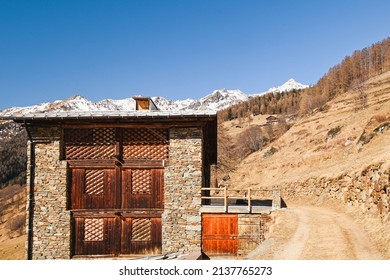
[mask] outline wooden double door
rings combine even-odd
[[[163,196],[164,170],[162,166],[120,166],[116,164],[108,165],[85,163],[81,165],[74,164],[70,166],[71,192],[71,205],[73,224],[73,255],[78,256],[105,255],[113,256],[139,254],[161,254],[161,217],[163,209]]]

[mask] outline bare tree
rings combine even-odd
[[[351,87],[356,93],[356,95],[354,99],[354,109],[355,111],[362,110],[366,109],[368,106],[367,104],[368,102],[367,98],[368,99],[366,91],[364,86],[364,82],[363,79],[358,79],[354,80]]]

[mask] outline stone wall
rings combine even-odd
[[[183,251],[187,252],[200,249],[201,243],[201,217],[200,213],[202,180],[203,169],[202,162],[202,132],[201,128],[174,128],[170,130],[170,141],[169,164],[165,167],[164,198],[164,212],[162,216],[162,249],[163,253],[169,253]]]
[[[336,178],[313,178],[303,181],[289,183],[283,186],[279,186],[283,190],[282,197],[287,199],[298,198],[314,198],[320,202],[330,199],[341,201],[347,205],[358,207],[362,212],[380,216],[383,221],[390,221],[390,215],[389,207],[390,203],[390,168],[384,163],[377,163],[369,166],[360,171],[353,172],[342,175]]]
[[[271,214],[238,214],[238,257],[243,258],[247,256],[251,252],[255,249],[264,241],[267,234],[269,230],[269,226],[272,221]]]
[[[70,258],[71,222],[71,217],[70,212],[67,208],[67,165],[66,161],[60,160],[60,150],[59,131],[41,129],[33,131],[33,139],[39,139],[38,142],[32,145],[35,158],[35,164],[33,175],[28,172],[27,185],[27,189],[30,190],[30,177],[33,176],[33,184],[32,203],[27,202],[27,214],[29,207],[34,207],[32,220],[33,224],[32,231],[32,244],[30,244],[31,256],[32,259],[66,259]],[[30,143],[28,143],[28,156],[30,157]],[[29,215],[27,215],[27,226],[29,223]],[[30,163],[30,158],[28,158],[28,163]]]

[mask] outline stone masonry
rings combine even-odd
[[[31,247],[32,259],[70,259],[71,221],[71,217],[70,212],[67,208],[67,165],[66,161],[60,159],[60,146],[59,135],[51,130],[40,130],[39,133],[33,134],[33,138],[40,139],[32,146],[35,152],[35,166],[33,192],[33,201],[27,203],[27,213],[30,206],[34,207],[32,235],[33,234]],[[30,172],[28,172],[27,184],[30,184]],[[29,141],[28,155],[30,156],[30,152],[31,146]],[[27,226],[30,217],[27,214]],[[45,137],[45,141],[41,140]],[[31,159],[28,159],[29,164]]]
[[[201,201],[202,175],[202,152],[202,132],[201,128],[172,128],[170,131],[170,141],[169,164],[165,168],[164,211],[162,218],[162,253],[169,253],[183,251],[187,252],[200,249],[201,245],[201,217],[200,213]]]
[[[347,205],[357,207],[364,213],[380,216],[383,221],[390,221],[390,169],[388,164],[382,162],[372,164],[360,171],[341,175],[336,178],[311,178],[304,181],[288,183],[283,186],[284,187],[282,196],[286,198],[298,198],[302,197],[309,198],[315,198],[320,202],[329,199],[333,199],[341,201]]]

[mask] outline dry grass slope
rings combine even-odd
[[[277,151],[269,157],[265,156],[269,148],[253,153],[239,163],[235,169],[229,174],[230,178],[229,184],[235,188],[270,188],[274,186],[281,187],[283,195],[283,187],[294,182],[302,182],[313,178],[338,180],[342,176],[359,173],[374,165],[379,165],[388,170],[390,166],[390,72],[386,72],[367,81],[364,85],[367,96],[366,108],[362,109],[358,99],[358,91],[349,91],[339,96],[327,104],[324,111],[314,113],[299,120],[284,134],[271,144]],[[378,219],[372,213],[344,205],[339,199],[340,211],[350,211],[360,225],[366,229],[381,250],[385,258],[390,259],[390,223],[388,214],[385,220]],[[238,135],[235,126],[227,125],[229,134],[233,138]],[[288,197],[287,205],[298,200],[298,197]],[[303,203],[310,201],[318,202],[316,197],[308,197]]]
[[[0,260],[21,260],[25,259],[25,246],[26,236],[24,235],[12,239],[6,240],[0,243]]]
[[[264,157],[267,149],[252,154],[242,161],[231,175],[232,183],[235,187],[268,187],[285,182],[301,180],[313,177],[328,177],[332,178],[353,171],[362,170],[373,163],[378,162],[387,162],[390,157],[390,129],[384,129],[379,133],[374,133],[374,130],[389,121],[390,95],[390,72],[388,72],[369,80],[366,84],[368,96],[368,109],[355,111],[355,102],[356,92],[350,91],[330,102],[326,111],[316,113],[299,120],[285,134],[272,144],[279,151],[270,157]],[[375,134],[368,143],[364,144],[358,141],[365,131],[369,131]],[[231,126],[230,134],[233,138],[237,135],[236,128]],[[249,174],[246,170],[252,170]]]
[[[19,185],[12,185],[0,190],[0,260],[5,259],[9,260],[16,259],[24,259],[25,255],[25,241],[26,237],[25,232],[25,226],[26,216],[25,212],[26,204],[26,188]]]

